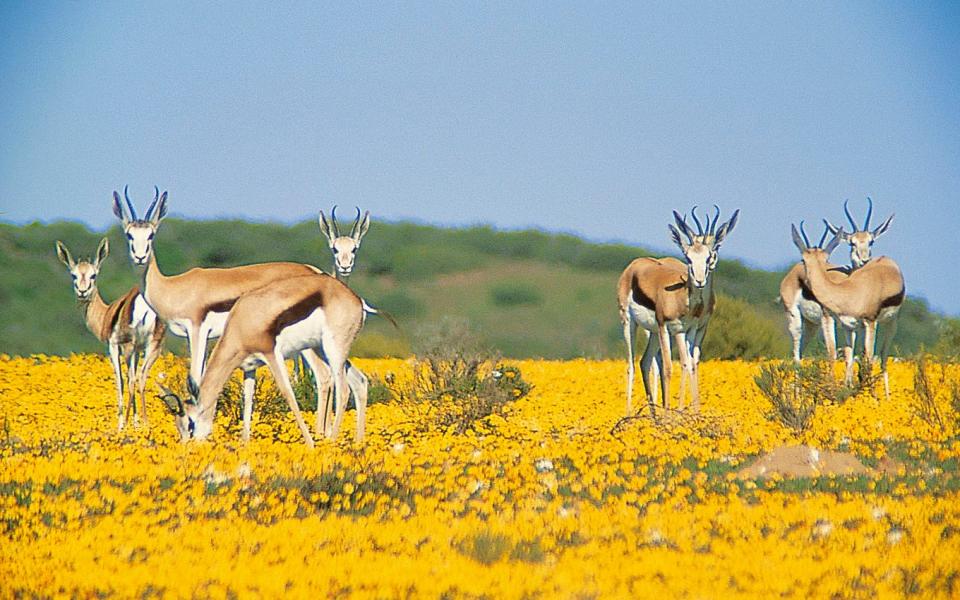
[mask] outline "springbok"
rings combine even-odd
[[[147,303],[167,325],[173,334],[187,339],[190,350],[190,374],[194,381],[200,381],[203,372],[207,341],[221,335],[230,309],[240,296],[273,281],[294,277],[322,273],[320,269],[306,264],[283,262],[264,263],[227,268],[194,268],[180,275],[166,276],[159,270],[153,244],[155,235],[167,211],[167,191],[162,194],[155,187],[155,196],[143,219],[138,218],[125,186],[124,193],[126,214],[118,193],[114,192],[113,212],[122,221],[128,242],[130,256],[135,265],[147,265],[142,274],[141,292]],[[358,401],[367,394],[368,379],[357,368],[349,368],[348,381],[352,393]],[[250,407],[254,380],[245,378],[244,426],[244,439],[249,439]],[[318,399],[327,396],[325,384],[330,376],[315,377]],[[312,349],[305,349],[303,355],[308,364],[318,365],[322,362]]]
[[[841,242],[848,243],[850,247],[852,269],[858,269],[865,265],[871,258],[872,247],[876,239],[887,231],[895,215],[891,215],[872,231],[869,230],[873,207],[872,199],[868,197],[868,209],[862,229],[858,228],[848,209],[848,201],[844,201],[844,211],[852,229],[852,233],[845,232],[842,227],[835,226],[824,218],[824,223],[832,234],[838,235]]]
[[[811,246],[804,232],[791,225],[792,240],[800,251],[807,281],[813,294],[822,307],[831,313],[844,329],[848,337],[851,359],[847,361],[845,379],[848,383],[852,381],[852,345],[849,341],[850,334],[860,327],[864,328],[864,343],[860,374],[861,381],[865,381],[871,372],[875,343],[878,342],[881,371],[883,375],[885,394],[889,399],[889,378],[886,364],[891,342],[896,332],[899,312],[905,298],[905,285],[899,266],[890,258],[883,256],[875,258],[853,272],[845,279],[836,282],[829,276],[827,261],[830,254],[840,244],[842,232],[838,231],[826,246],[822,248]],[[880,323],[885,325],[877,338],[877,328]]]
[[[165,328],[140,294],[139,289],[134,287],[123,296],[108,305],[103,300],[99,292],[96,281],[103,261],[109,254],[109,243],[107,238],[102,238],[92,263],[85,260],[76,262],[67,248],[61,241],[56,241],[56,249],[59,260],[68,268],[73,280],[73,287],[88,329],[102,342],[107,344],[109,357],[113,367],[117,396],[118,429],[122,431],[133,410],[135,424],[142,418],[143,425],[148,426],[145,396],[144,392],[147,376],[161,349]],[[126,382],[122,375],[122,363],[127,363]],[[140,396],[140,408],[136,409],[136,392]],[[124,395],[125,386],[129,397],[125,408]]]
[[[336,206],[331,210],[331,217],[328,222],[322,210],[319,214],[319,224],[320,230],[327,240],[334,259],[334,272],[338,280],[346,281],[351,274],[354,267],[357,254],[362,240],[370,225],[370,214],[367,210],[361,218],[361,209],[357,207],[357,214],[349,235],[341,235],[335,212]]]
[[[168,326],[174,335],[187,338],[190,352],[190,374],[197,382],[201,378],[208,339],[221,336],[228,311],[241,295],[275,280],[322,272],[311,265],[288,262],[265,263],[227,268],[195,268],[178,275],[166,276],[159,269],[153,245],[154,236],[167,211],[167,191],[162,194],[155,187],[155,196],[143,219],[138,218],[125,188],[124,194],[129,214],[125,213],[118,192],[114,192],[113,212],[121,221],[128,241],[130,258],[135,265],[143,266],[141,289],[146,302]]]
[[[693,217],[698,229],[696,235],[677,211],[672,212],[677,226],[668,225],[673,240],[683,253],[684,262],[673,258],[637,258],[623,271],[618,284],[618,303],[628,355],[627,384],[627,414],[632,414],[632,394],[635,375],[634,342],[638,325],[650,332],[641,361],[641,373],[652,417],[655,413],[651,368],[655,359],[660,373],[661,398],[664,408],[668,408],[669,389],[672,366],[670,336],[675,336],[682,369],[679,404],[682,408],[684,400],[684,376],[690,376],[693,410],[699,410],[698,368],[702,343],[715,303],[712,274],[718,262],[718,251],[726,237],[736,225],[739,209],[735,211],[729,220],[718,227],[720,211],[718,206],[712,224],[708,216],[706,227],[702,227],[694,206]]]
[[[819,328],[822,333],[827,354],[831,361],[836,360],[837,355],[834,317],[827,311],[824,311],[812,293],[806,281],[803,263],[798,261],[787,273],[780,284],[780,300],[786,314],[788,328],[793,344],[793,358],[796,363],[800,361],[807,343]],[[835,282],[846,278],[848,272],[845,268],[827,263],[828,276]],[[828,234],[832,232],[827,227],[824,232],[816,248],[822,248]]]
[[[234,369],[242,368],[245,379],[245,430],[249,427],[247,406],[251,403],[253,374],[258,366],[266,364],[287,401],[307,445],[313,447],[313,440],[301,414],[283,360],[308,349],[320,351],[332,375],[333,391],[337,403],[331,436],[335,438],[341,425],[346,405],[346,365],[350,347],[361,329],[366,315],[376,312],[345,285],[327,274],[314,274],[274,281],[239,298],[230,310],[224,331],[211,353],[211,357],[199,386],[192,377],[188,378],[189,399],[185,402],[167,389],[163,398],[175,416],[176,426],[183,440],[207,438],[211,434],[220,392]],[[363,440],[366,398],[364,393],[357,401],[357,440]],[[322,410],[318,407],[316,418],[317,432],[325,431],[330,401]],[[314,360],[307,358],[317,380],[325,375]],[[313,351],[305,356],[316,357]]]
[[[787,314],[788,328],[793,341],[793,359],[798,362],[802,356],[804,347],[817,326],[821,328],[828,355],[831,360],[836,360],[836,344],[835,323],[832,316],[822,310],[819,304],[813,299],[808,287],[803,280],[803,263],[797,263],[786,275],[781,284],[781,301]],[[873,231],[868,231],[872,214],[872,199],[868,198],[868,210],[862,231],[856,224],[848,208],[848,200],[844,202],[844,211],[854,233],[847,233],[827,220],[822,219],[830,235],[840,233],[840,241],[850,244],[851,256],[851,265],[847,267],[828,264],[828,272],[834,280],[838,280],[870,261],[873,242],[888,229],[894,217],[893,213]],[[852,346],[855,342],[856,332],[847,332],[846,341],[850,346],[844,346],[845,361],[852,361]],[[822,248],[826,233],[818,246]]]

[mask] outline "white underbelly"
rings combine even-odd
[[[201,329],[209,329],[208,339],[213,339],[218,338],[222,335],[226,325],[229,314],[229,312],[209,312],[205,317],[201,326]]]
[[[157,320],[157,315],[149,306],[141,294],[134,298],[133,308],[131,318],[131,327],[136,345],[141,346],[145,346],[149,341],[153,335]]]
[[[854,317],[844,316],[837,316],[836,319],[843,328],[850,331],[856,330],[862,326],[861,320]]]
[[[877,321],[881,323],[888,321],[895,318],[898,314],[900,310],[901,306],[890,306],[882,309],[878,315]]]
[[[817,302],[800,298],[798,303],[798,307],[803,318],[808,321],[813,322],[820,323],[822,319],[823,313],[821,306]]]
[[[631,300],[629,304],[629,309],[632,320],[641,327],[650,332],[656,332],[658,328],[655,311],[636,303]]]
[[[277,336],[275,348],[286,358],[293,357],[301,351],[308,348],[321,348],[323,335],[327,328],[325,314],[322,308],[317,308],[307,317],[284,328]]]

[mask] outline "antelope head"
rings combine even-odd
[[[135,265],[144,265],[148,262],[153,251],[153,240],[161,220],[163,219],[167,211],[167,191],[160,194],[159,189],[155,187],[155,196],[143,219],[138,218],[128,195],[128,187],[124,186],[124,196],[127,210],[125,211],[118,193],[114,191],[113,211],[116,217],[121,220],[128,244],[131,259]]]
[[[334,258],[334,264],[337,277],[342,278],[349,277],[354,267],[357,254],[362,240],[370,225],[370,214],[367,210],[361,218],[361,208],[357,207],[357,214],[349,235],[341,235],[335,214],[336,206],[334,206],[329,221],[321,210],[319,216],[319,225],[321,233],[326,237]]]
[[[203,411],[199,403],[199,388],[192,377],[188,376],[187,386],[189,395],[185,402],[181,397],[164,386],[160,386],[163,393],[160,397],[174,418],[175,426],[183,441],[196,440],[204,440],[212,433],[214,417],[216,410],[215,406]]]
[[[886,232],[892,221],[894,214],[892,214],[874,229],[870,231],[870,222],[872,215],[872,199],[868,197],[868,211],[862,229],[857,226],[848,208],[848,200],[844,202],[844,211],[852,229],[852,233],[845,232],[842,227],[836,227],[824,218],[824,222],[830,232],[839,236],[841,242],[849,243],[851,252],[851,262],[854,268],[860,268],[870,260],[873,242],[881,235]]]
[[[707,284],[710,275],[717,265],[718,261],[718,251],[726,237],[735,227],[739,213],[739,208],[735,211],[729,220],[718,227],[720,209],[715,205],[716,212],[711,222],[709,214],[706,219],[706,226],[702,225],[696,214],[696,205],[692,210],[693,219],[697,226],[696,232],[686,223],[686,218],[673,211],[676,225],[668,225],[673,241],[681,249],[688,267],[688,273],[689,279],[696,288],[704,288]]]
[[[74,290],[78,300],[87,301],[96,293],[96,279],[102,262],[109,254],[109,243],[107,238],[103,238],[98,247],[96,255],[92,262],[84,260],[75,262],[70,252],[62,242],[56,241],[56,247],[58,258],[68,269],[72,277]]]
[[[842,228],[837,231],[833,231],[831,226],[827,225],[818,245],[811,245],[804,229],[804,222],[801,220],[799,231],[796,226],[791,224],[791,229],[793,242],[801,253],[801,256],[805,266],[815,262],[825,266],[830,255],[840,243],[843,232]],[[833,237],[824,246],[828,233],[833,233]]]

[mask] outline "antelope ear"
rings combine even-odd
[[[358,246],[364,236],[367,232],[369,228],[370,224],[370,211],[365,211],[364,215],[354,236],[354,238]]]
[[[792,238],[793,242],[798,249],[802,253],[808,249],[806,244],[800,234],[795,225],[791,224],[791,230]]]
[[[191,396],[190,400],[187,402],[195,404],[197,399],[199,398],[200,392],[199,388],[196,382],[193,378],[192,375],[188,375],[188,380],[187,382],[188,390]]]
[[[332,247],[334,238],[332,234],[331,226],[329,222],[325,216],[322,210],[319,213],[318,223],[319,223],[320,232],[324,235],[327,240],[330,247]]]
[[[167,200],[168,192],[164,191],[160,196],[156,206],[155,211],[152,215],[151,221],[155,226],[159,224],[162,219],[166,216],[168,208],[167,205]]]
[[[823,249],[828,257],[837,247],[841,243],[841,238],[840,233],[842,233],[842,230],[835,235],[827,244]]]
[[[117,191],[113,191],[113,212],[116,217],[121,220],[124,225],[128,224],[130,219],[124,213],[120,197]]]
[[[714,250],[718,250],[722,244],[726,236],[733,230],[737,223],[740,210],[736,209],[730,219],[720,227],[715,235]]]
[[[94,265],[99,268],[102,261],[106,259],[109,253],[109,243],[108,238],[104,237],[101,241],[98,247],[97,252],[96,259]]]
[[[891,214],[888,218],[881,223],[878,227],[873,230],[872,235],[874,239],[878,238],[881,235],[886,232],[890,225],[895,215]]]
[[[668,227],[673,241],[681,250],[685,255],[689,245],[683,238],[681,233],[676,227],[672,225],[668,225]]]
[[[75,267],[75,263],[69,251],[66,247],[59,239],[56,243],[56,249],[59,260],[66,266],[70,269],[73,269]]]

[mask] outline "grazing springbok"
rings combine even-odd
[[[207,438],[211,434],[220,392],[234,369],[241,368],[245,375],[245,429],[249,428],[246,406],[252,402],[252,386],[247,390],[247,382],[254,381],[252,374],[259,365],[266,364],[287,401],[307,445],[313,447],[314,442],[301,414],[283,360],[308,349],[320,351],[332,376],[333,394],[337,401],[331,436],[336,438],[345,412],[347,356],[367,314],[376,312],[345,285],[327,274],[316,274],[274,281],[239,298],[230,310],[224,331],[211,353],[211,357],[199,386],[192,378],[188,379],[189,399],[185,402],[167,389],[163,398],[174,415],[177,428],[183,440]],[[357,401],[357,440],[363,440],[366,398],[364,393]],[[318,435],[325,431],[329,405],[318,407],[316,418]],[[312,359],[307,359],[317,379],[325,376]]]
[[[860,327],[864,328],[864,343],[860,374],[861,381],[866,381],[871,371],[874,348],[877,341],[886,397],[889,398],[889,379],[886,365],[891,342],[896,332],[898,315],[905,298],[905,286],[901,271],[895,261],[885,256],[874,258],[860,268],[855,270],[844,280],[834,281],[828,274],[827,260],[830,254],[840,244],[841,232],[837,232],[824,248],[811,246],[804,232],[791,225],[792,240],[800,251],[807,281],[813,294],[822,307],[831,313],[844,329],[848,337],[848,346],[851,350],[846,366],[845,381],[851,383],[853,370],[852,344],[849,340],[850,334]],[[877,328],[880,323],[884,324],[878,339]]]
[[[335,212],[336,206],[331,210],[331,217],[329,222],[321,210],[319,214],[319,225],[321,233],[326,237],[334,259],[334,273],[338,279],[345,282],[350,276],[355,265],[355,260],[363,238],[370,226],[370,214],[367,210],[361,218],[361,209],[357,207],[357,214],[349,235],[341,235]]]
[[[664,408],[668,408],[671,371],[671,335],[675,336],[682,369],[679,404],[684,405],[684,376],[690,376],[693,410],[699,410],[698,368],[702,343],[715,303],[712,274],[718,262],[718,251],[726,237],[736,225],[739,209],[735,211],[729,220],[718,227],[720,212],[718,206],[712,224],[708,216],[706,227],[702,227],[694,209],[693,217],[698,229],[696,234],[677,212],[672,212],[677,226],[668,225],[673,240],[683,252],[684,262],[673,258],[637,258],[623,271],[618,283],[618,303],[628,355],[627,384],[627,414],[632,414],[632,394],[635,375],[634,342],[638,325],[650,333],[641,361],[641,373],[652,417],[655,413],[652,364],[656,361],[660,375],[661,397]]]
[[[124,194],[127,214],[118,193],[114,192],[113,213],[122,221],[128,242],[130,256],[135,265],[147,265],[142,275],[143,296],[149,305],[168,326],[173,335],[187,338],[191,357],[190,374],[196,382],[201,380],[208,340],[221,336],[230,309],[240,296],[273,281],[323,272],[312,265],[286,262],[265,263],[228,268],[194,268],[182,274],[168,277],[159,270],[153,244],[155,235],[167,211],[167,191],[162,194],[155,187],[155,196],[143,219],[138,219],[125,187]],[[366,397],[368,381],[365,375],[352,366],[348,371],[348,383],[357,402]],[[254,380],[245,378],[244,387],[246,399],[244,403],[244,439],[249,439],[250,408]],[[315,377],[318,398],[326,397],[329,374],[324,375],[321,367],[321,376]],[[303,356],[308,364],[319,365],[323,363],[312,349],[304,349]]]
[[[793,360],[799,362],[802,358],[806,345],[819,328],[822,333],[827,354],[831,361],[836,360],[837,355],[834,317],[827,311],[824,311],[807,284],[803,263],[799,262],[788,271],[780,284],[780,300],[786,314],[788,328],[793,344]],[[848,270],[843,267],[827,263],[828,276],[836,282],[848,277]],[[827,236],[831,231],[826,227],[816,248],[822,248]]]
[[[837,234],[841,242],[848,243],[850,247],[852,269],[858,269],[866,264],[871,258],[872,247],[876,239],[887,231],[894,217],[893,213],[872,231],[869,230],[873,207],[872,199],[868,197],[868,209],[862,229],[858,228],[848,208],[848,201],[844,201],[844,211],[852,229],[852,233],[847,233],[840,227],[835,226],[824,218],[824,222],[831,234]]]
[[[102,342],[107,344],[109,357],[113,367],[117,394],[117,408],[118,430],[122,430],[132,410],[135,424],[142,420],[144,426],[148,425],[145,396],[144,392],[147,376],[161,350],[165,328],[140,294],[139,289],[134,287],[123,296],[108,305],[103,300],[99,292],[96,281],[103,261],[109,254],[109,241],[104,237],[99,245],[93,262],[83,260],[76,262],[65,245],[59,241],[55,242],[58,259],[67,267],[72,277],[74,290],[88,329]],[[122,365],[125,361],[127,369],[125,381],[122,372]],[[140,396],[140,408],[136,409],[136,392]],[[124,403],[124,387],[130,399]]]

